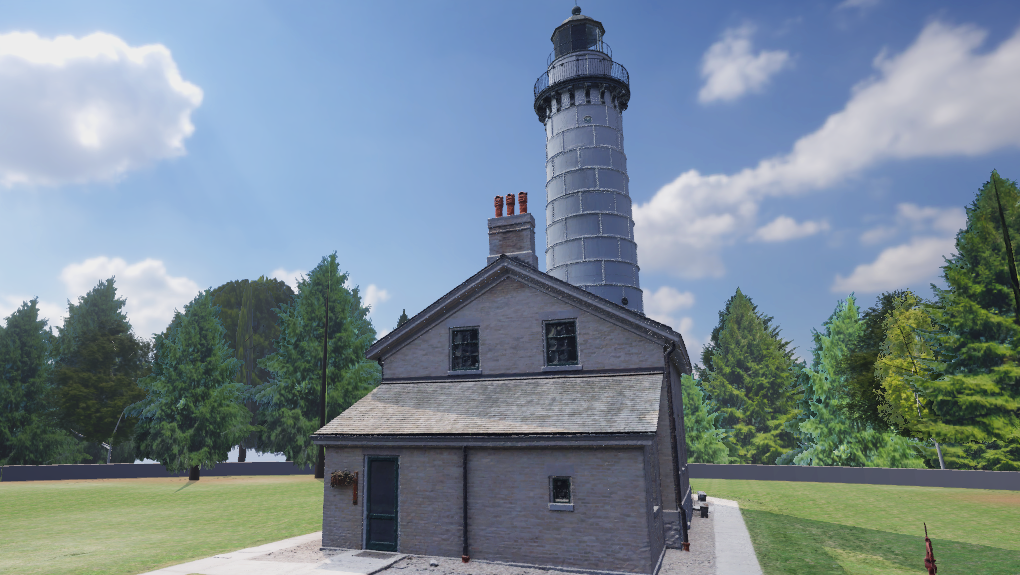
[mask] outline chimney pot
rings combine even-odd
[[[518,212],[522,214],[527,213],[527,193],[522,191],[518,195],[520,209]]]
[[[499,218],[503,216],[503,196],[495,196],[494,202],[495,210],[495,217]]]
[[[506,205],[506,212],[508,216],[514,215],[515,196],[511,193],[512,194],[507,194],[505,199]]]

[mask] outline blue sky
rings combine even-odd
[[[115,274],[131,320],[142,336],[158,331],[201,289],[264,274],[291,280],[333,251],[372,305],[377,330],[390,330],[403,308],[413,315],[482,267],[487,253],[486,221],[495,195],[528,191],[544,242],[544,132],[532,109],[532,83],[544,71],[551,30],[569,15],[574,2],[218,2],[0,2],[0,318],[35,295],[52,323],[99,279]],[[776,2],[586,2],[583,12],[603,22],[615,58],[630,71],[632,98],[623,123],[646,312],[681,330],[695,358],[716,323],[718,310],[738,286],[779,323],[806,357],[811,334],[851,290],[866,308],[882,290],[912,288],[927,296],[972,196],[994,167],[1006,178],[1020,179],[1020,4],[1013,2],[910,2],[879,0]]]

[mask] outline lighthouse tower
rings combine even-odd
[[[551,38],[554,48],[547,61],[547,71],[539,77],[534,86],[534,108],[546,131],[547,204],[546,257],[547,273],[627,308],[643,313],[642,291],[639,286],[637,258],[622,132],[622,112],[627,109],[630,94],[628,71],[613,60],[611,49],[603,40],[605,29],[601,23],[582,14],[580,7],[574,7],[571,16],[556,28]]]

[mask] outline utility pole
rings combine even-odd
[[[332,256],[328,270],[327,289],[325,300],[325,326],[323,340],[322,371],[320,395],[320,429],[326,425],[326,384],[328,341],[329,319],[329,302],[331,287],[332,265]],[[318,447],[318,455],[315,473],[315,478],[324,479],[325,464],[324,463],[324,446],[320,444]]]

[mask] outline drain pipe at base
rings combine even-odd
[[[676,350],[676,343],[672,341],[669,348],[665,353],[665,365],[667,381],[667,391],[668,413],[670,426],[674,492],[682,528],[682,550],[690,552],[690,546],[688,532],[686,511],[682,503],[680,480],[680,472],[678,456],[676,426],[674,416],[674,407],[672,387],[672,372],[670,364],[670,357]]]
[[[466,563],[470,561],[469,551],[468,528],[468,497],[467,452],[467,447],[465,444],[462,449],[463,461],[462,468],[463,490],[463,543],[462,562]]]

